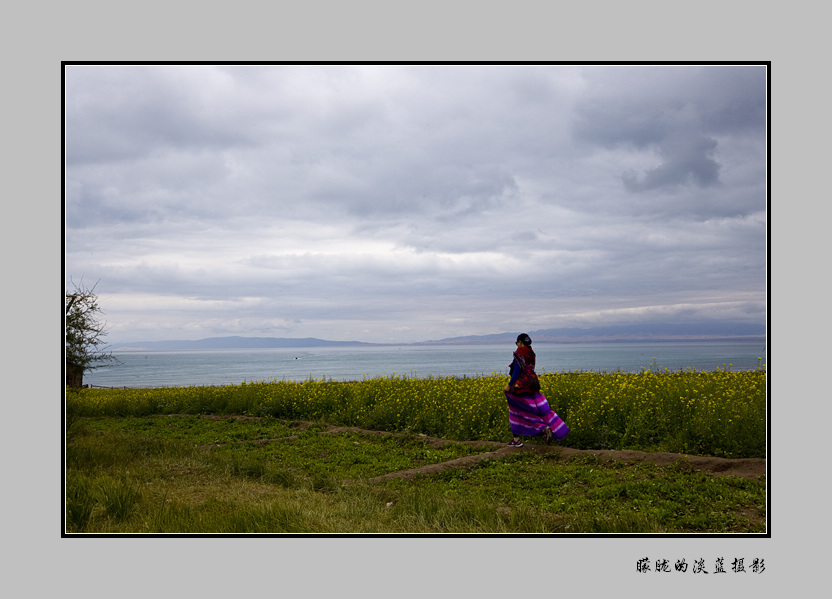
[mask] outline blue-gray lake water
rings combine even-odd
[[[222,385],[269,380],[299,381],[308,379],[346,381],[382,376],[427,377],[489,375],[493,373],[508,374],[508,366],[512,359],[513,345],[417,346],[403,345],[274,349],[186,350],[113,352],[119,363],[88,372],[83,379],[86,384],[105,387],[156,387]],[[692,342],[585,343],[579,344],[536,344],[537,372],[589,371],[594,372],[638,372],[642,369],[656,369],[712,371],[717,369],[750,370],[767,366],[765,342],[696,341]]]

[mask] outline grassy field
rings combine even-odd
[[[347,383],[312,380],[300,383],[268,381],[225,387],[67,391],[66,494],[66,528],[68,533],[301,533],[305,534],[418,533],[764,533],[766,525],[766,480],[695,473],[683,463],[670,466],[603,461],[592,457],[564,457],[558,452],[521,451],[500,459],[487,458],[471,466],[451,468],[409,480],[372,480],[377,476],[484,453],[487,443],[510,439],[503,389],[505,376],[468,379],[372,379]],[[766,374],[763,370],[750,372],[605,374],[569,373],[542,375],[543,391],[572,430],[561,445],[578,448],[633,449],[728,457],[765,457]],[[331,429],[334,424],[397,433],[383,435]],[[426,435],[447,440],[443,444],[432,443]]]

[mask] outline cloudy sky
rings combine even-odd
[[[193,339],[224,335],[298,337],[397,343],[464,335],[608,324],[718,320],[758,323],[766,322],[767,144],[767,84],[764,66],[432,65],[225,65],[65,66],[65,284],[96,285],[111,342]]]

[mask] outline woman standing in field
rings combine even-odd
[[[516,343],[517,349],[513,354],[513,360],[510,366],[511,378],[504,390],[508,404],[510,427],[514,439],[507,445],[520,448],[524,444],[519,440],[519,436],[534,436],[543,434],[547,444],[565,437],[569,430],[567,426],[557,414],[551,410],[545,397],[540,391],[540,385],[535,370],[535,354],[531,347],[532,341],[528,334],[519,334]]]

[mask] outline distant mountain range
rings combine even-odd
[[[619,325],[587,328],[565,328],[522,331],[528,333],[534,343],[577,343],[600,342],[677,341],[708,340],[765,340],[767,327],[763,324],[709,322],[708,323]],[[475,336],[468,336],[421,342],[414,345],[479,344],[514,343],[519,332]]]
[[[708,322],[710,323],[621,325],[600,327],[546,329],[527,331],[534,343],[638,342],[645,341],[744,340],[756,340],[763,341],[766,337],[766,326],[761,324]],[[230,336],[209,338],[198,340],[179,340],[120,343],[111,345],[111,351],[231,349],[294,348],[386,345],[355,341],[335,341],[312,338],[287,338]],[[496,334],[455,337],[399,345],[465,345],[514,343],[518,332],[508,332]]]

